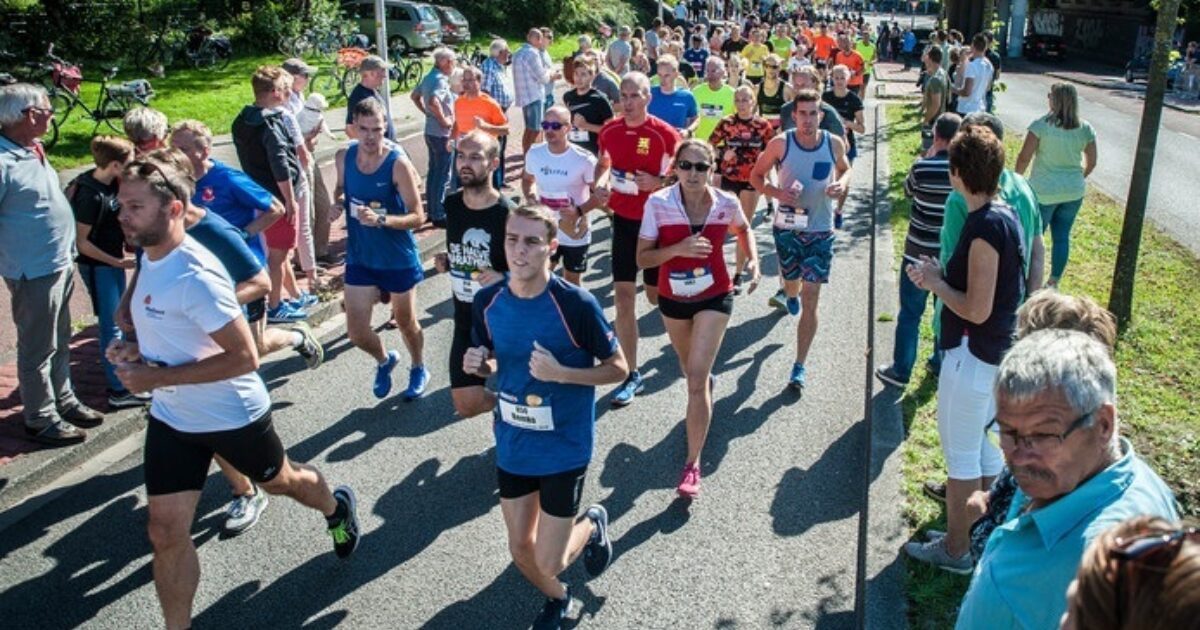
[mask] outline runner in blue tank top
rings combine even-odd
[[[409,384],[404,396],[406,400],[414,400],[424,394],[430,376],[423,363],[423,333],[417,319],[414,288],[424,277],[412,231],[426,222],[417,184],[419,177],[413,164],[399,147],[385,140],[386,117],[377,99],[366,99],[356,104],[352,113],[358,141],[336,155],[337,183],[335,195],[346,211],[347,248],[344,299],[349,340],[357,347],[374,357],[378,364],[373,390],[377,398],[384,398],[391,392],[391,373],[399,361],[399,352],[387,350],[371,325],[372,310],[382,291],[390,294],[392,313],[411,358]]]
[[[847,158],[845,140],[818,129],[822,115],[820,94],[812,90],[802,90],[795,95],[792,113],[795,129],[772,139],[759,157],[751,174],[751,183],[761,193],[781,202],[773,219],[773,229],[788,311],[800,316],[797,328],[796,356],[788,383],[795,391],[802,392],[806,384],[805,362],[817,329],[817,311],[821,285],[828,283],[833,252],[834,234],[833,204],[849,187],[852,166]],[[778,166],[778,185],[768,184],[767,175]]]
[[[628,375],[627,363],[614,333],[593,295],[551,274],[548,260],[557,248],[558,221],[547,207],[526,205],[510,211],[505,228],[505,251],[510,273],[509,280],[487,286],[474,295],[472,335],[475,345],[464,353],[463,370],[485,378],[496,373],[497,404],[494,423],[498,487],[513,560],[522,573],[548,598],[533,628],[559,628],[570,604],[570,588],[556,577],[582,553],[586,572],[595,578],[607,568],[612,556],[607,513],[601,505],[590,506],[583,517],[577,517],[586,469],[592,455],[595,417],[595,387],[620,382]]]

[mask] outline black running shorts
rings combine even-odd
[[[497,467],[497,477],[500,499],[517,499],[539,491],[539,504],[542,511],[551,516],[562,518],[573,518],[578,514],[586,471],[586,467],[545,476],[531,476],[515,475]]]
[[[636,260],[636,253],[639,233],[641,222],[613,215],[612,220],[612,232],[613,236],[611,248],[612,274],[614,282],[636,282],[638,268]],[[642,270],[643,285],[657,287],[658,279],[658,267]]]
[[[213,455],[219,455],[240,472],[259,484],[273,479],[281,469],[285,456],[283,445],[273,428],[270,411],[247,426],[231,430],[201,433],[188,433],[179,431],[149,414],[144,450],[144,476],[148,495],[163,495],[181,492],[202,490]]]

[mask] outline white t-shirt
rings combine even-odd
[[[986,111],[986,94],[993,75],[993,69],[991,63],[984,57],[980,57],[969,62],[965,70],[964,80],[973,79],[972,90],[968,96],[960,98],[958,102],[958,113],[965,114]]]
[[[568,144],[566,152],[554,155],[546,142],[532,146],[525,158],[525,172],[535,178],[535,190],[542,203],[552,209],[569,205],[580,206],[590,198],[590,186],[593,181],[597,159],[594,155],[574,144]],[[571,239],[560,229],[558,235],[559,245],[576,246],[590,245],[591,240],[590,219],[586,214],[583,219],[585,231],[579,239]]]
[[[143,256],[131,308],[141,354],[147,362],[175,366],[193,363],[218,354],[224,350],[209,336],[243,314],[236,298],[232,281],[216,257],[191,237],[187,235],[181,245],[157,262]],[[203,433],[241,428],[258,419],[270,409],[270,399],[264,384],[257,372],[252,371],[230,379],[202,384],[172,386],[154,390],[150,414],[180,432]]]

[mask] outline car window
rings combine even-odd
[[[458,24],[466,24],[467,21],[464,15],[460,12],[453,8],[447,8],[446,11],[451,21]]]
[[[437,15],[431,8],[427,7],[419,7],[418,10],[420,14],[422,21],[431,22],[438,22],[440,21]]]
[[[387,7],[389,20],[398,21],[411,21],[411,17],[407,7],[399,6],[390,6],[392,7]]]

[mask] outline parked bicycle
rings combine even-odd
[[[366,47],[345,47],[338,50],[335,62],[328,71],[319,73],[312,83],[313,89],[323,94],[333,102],[341,98],[348,98],[354,88],[361,80],[360,66],[363,59],[371,53],[371,49]],[[415,87],[420,81],[423,73],[423,66],[420,56],[411,56],[397,59],[388,70],[389,86],[392,94]]]
[[[277,47],[280,53],[289,57],[303,57],[315,54],[331,60],[335,59],[339,50],[349,47],[367,48],[369,42],[366,36],[358,32],[356,28],[345,27],[339,24],[326,28],[316,26],[306,29],[298,35],[286,35],[278,40]]]
[[[231,61],[233,54],[232,44],[228,36],[216,32],[201,24],[188,29],[184,50],[184,55],[192,66],[197,69],[210,67],[214,67],[218,70],[224,70]]]

